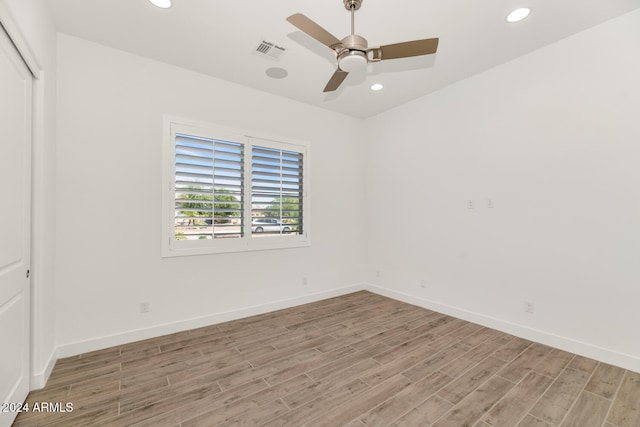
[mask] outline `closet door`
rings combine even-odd
[[[10,426],[16,415],[16,404],[21,404],[29,393],[30,346],[30,281],[29,277],[31,212],[31,156],[32,76],[4,30],[0,25],[0,406],[0,427]]]

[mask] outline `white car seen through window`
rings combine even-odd
[[[282,224],[280,220],[275,218],[254,218],[252,221],[252,232],[257,233],[268,232],[285,233],[289,233],[291,230],[291,226],[284,224]]]

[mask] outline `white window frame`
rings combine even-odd
[[[228,127],[166,115],[163,118],[162,216],[162,233],[161,256],[167,257],[267,250],[304,247],[311,245],[310,236],[310,143],[302,141],[293,140],[251,131],[233,129]],[[175,143],[176,133],[237,142],[244,145],[244,152],[243,237],[232,238],[192,240],[175,240],[175,162],[176,150]],[[299,235],[283,235],[252,237],[251,160],[253,145],[258,146],[303,153],[303,204],[302,209],[303,233]]]

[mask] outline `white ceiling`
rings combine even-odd
[[[337,66],[332,51],[286,22],[285,18],[297,12],[303,13],[340,39],[350,33],[350,17],[341,0],[294,1],[290,0],[174,0],[171,9],[159,9],[145,0],[48,0],[59,31],[115,48],[323,108],[360,118],[369,117],[532,51],[600,23],[640,7],[640,0],[405,0],[363,0],[362,8],[356,14],[356,33],[366,38],[371,46],[435,37],[440,37],[438,54],[369,64],[367,72],[351,73],[337,92],[323,94],[322,90]],[[256,53],[255,49],[262,39],[287,48],[286,52],[278,61]],[[531,7],[532,13],[525,21],[509,25],[505,19],[509,11],[522,6]],[[280,67],[288,70],[288,77],[279,80],[268,77],[265,72],[270,67]],[[368,88],[375,82],[384,83],[385,89],[375,93]]]

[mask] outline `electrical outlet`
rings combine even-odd
[[[424,289],[425,287],[426,289],[426,280],[422,279],[420,282],[420,287]]]
[[[303,277],[302,281],[302,285],[304,286],[308,285],[308,279],[305,275],[305,277]]]
[[[140,313],[143,314],[148,313],[150,310],[150,303],[148,302],[141,302],[140,305]]]
[[[535,307],[533,302],[529,301],[525,301],[525,312],[530,314],[534,314],[535,310]]]
[[[375,273],[375,275],[378,279],[381,275],[380,270],[376,270]]]

